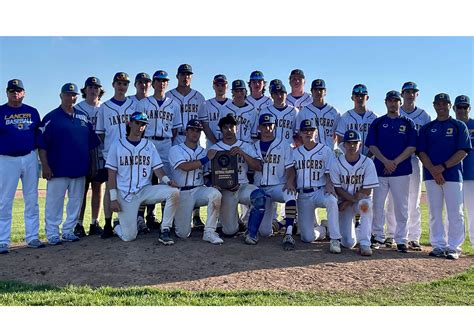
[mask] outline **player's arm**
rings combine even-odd
[[[169,186],[174,187],[178,187],[178,186],[175,181],[170,179],[165,173],[161,167],[154,169],[154,171],[153,171],[155,175],[158,179],[161,182]]]
[[[287,193],[291,193],[296,194],[296,171],[293,165],[290,167],[285,169],[285,177],[287,181],[286,182],[282,190],[285,191],[285,190],[289,192]]]
[[[408,146],[410,147],[405,148],[405,150],[398,156],[393,160],[396,164],[397,165],[399,164],[408,158],[416,151],[416,147],[412,146]]]
[[[329,172],[328,172],[324,174],[324,175],[326,179],[326,183],[325,188],[326,192],[335,196],[336,196],[336,192],[332,181]]]
[[[218,141],[217,140],[214,135],[209,126],[208,122],[205,122],[201,121],[202,123],[204,132],[207,139],[213,144],[214,144]]]
[[[443,185],[445,182],[442,172],[444,171],[444,169],[442,165],[438,165],[435,167],[432,162],[428,155],[425,152],[421,151],[423,152],[419,152],[419,157],[423,165],[431,174],[438,185]]]
[[[47,151],[41,148],[39,150],[39,155],[42,167],[42,177],[45,179],[49,180],[52,178],[53,174],[51,169],[48,163],[48,160]]]
[[[380,161],[383,163],[385,168],[388,173],[393,173],[396,169],[397,165],[394,160],[390,160],[385,157],[381,152],[378,147],[374,145],[370,145],[369,149],[372,154]]]
[[[262,161],[256,158],[254,158],[246,153],[239,147],[232,147],[230,151],[231,156],[232,155],[236,155],[238,154],[243,158],[250,168],[256,171],[262,171],[263,169],[263,165]]]
[[[110,209],[114,212],[120,212],[121,210],[120,203],[119,205],[118,198],[117,181],[116,179],[117,175],[117,171],[112,169],[108,168],[108,182],[107,184],[109,188],[110,198],[111,203],[110,204]]]
[[[174,141],[178,134],[178,130],[177,128],[173,128],[172,131],[172,142]]]

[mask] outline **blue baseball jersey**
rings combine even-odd
[[[85,113],[73,107],[73,115],[66,113],[60,106],[46,115],[43,119],[40,125],[41,134],[38,138],[38,147],[47,151],[48,163],[52,171],[54,178],[63,177],[77,178],[88,175],[90,163],[90,158],[89,151],[99,145],[100,141],[87,117]]]
[[[41,121],[40,116],[37,110],[29,105],[23,104],[19,108],[14,108],[5,104],[0,107],[0,155],[15,156],[22,156],[29,153],[36,148],[36,138],[38,134],[38,127]]]
[[[399,116],[395,118],[391,118],[386,115],[383,115],[372,122],[369,128],[365,144],[367,147],[376,146],[386,158],[392,160],[399,156],[407,147],[417,147],[417,132],[416,127],[413,121],[406,117]],[[374,163],[379,177],[391,177],[408,175],[412,173],[412,166],[410,158],[406,159],[399,164],[394,172],[390,174],[384,174],[384,164],[374,156]]]
[[[471,150],[462,162],[463,178],[465,180],[474,180],[474,150]],[[466,124],[469,134],[471,142],[471,147],[474,147],[474,119],[469,119]]]
[[[419,132],[418,147],[417,151],[426,153],[434,165],[438,165],[445,162],[459,150],[465,150],[469,152],[472,146],[467,127],[465,123],[451,117],[445,121],[434,120],[422,127]],[[446,181],[457,182],[462,182],[463,179],[461,171],[462,167],[460,162],[458,164],[445,170],[442,175]],[[424,166],[424,180],[434,180],[431,174]]]

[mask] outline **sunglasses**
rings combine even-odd
[[[124,81],[116,81],[117,85],[122,86],[127,86],[130,84],[128,82]]]
[[[353,89],[353,94],[368,94],[367,89],[363,87],[357,87]]]
[[[455,107],[456,111],[458,109],[462,109],[466,110],[469,109],[470,106],[464,105],[456,105]]]
[[[9,93],[13,93],[18,92],[19,93],[23,91],[22,89],[9,89],[7,90]]]
[[[133,115],[131,116],[131,120],[136,121],[144,120],[146,121],[148,120],[148,116],[144,113],[140,113],[140,114]]]

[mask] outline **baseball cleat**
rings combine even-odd
[[[174,243],[173,239],[170,237],[170,233],[169,229],[164,229],[161,233],[158,239],[158,241],[165,245],[173,245]]]
[[[80,238],[85,237],[86,235],[83,225],[82,225],[78,223],[77,223],[74,229],[74,235]]]
[[[44,245],[39,239],[34,239],[27,243],[27,245],[29,248],[43,248],[45,247],[45,243]]]
[[[459,259],[459,255],[456,251],[448,249],[446,253],[446,258],[450,260],[455,260]]]
[[[321,223],[320,225],[324,227],[326,232],[325,237],[325,239],[330,239],[329,229],[328,224],[328,220],[324,220],[326,219],[322,220],[321,219]]]
[[[238,232],[240,232],[241,233],[246,231],[247,229],[247,228],[244,222],[239,218],[238,221],[238,225],[239,227]]]
[[[3,243],[1,244],[0,245],[0,254],[5,254],[9,253],[9,251],[8,244]]]
[[[54,236],[48,239],[48,244],[51,245],[61,245],[62,243],[61,238],[60,240],[59,236]]]
[[[422,251],[422,248],[418,241],[409,241],[408,244],[408,248],[414,251]]]
[[[287,233],[283,239],[283,249],[286,251],[294,250],[295,248],[295,241],[291,235]]]
[[[198,216],[193,216],[193,225],[194,229],[204,229],[204,225],[205,226],[203,222],[202,222],[200,217]]]
[[[282,226],[277,220],[273,220],[272,223],[272,230],[273,234],[277,234],[280,230]]]
[[[402,253],[406,253],[408,252],[408,248],[406,244],[397,244],[397,251]]]
[[[384,243],[385,242],[381,242],[377,240],[376,240],[374,235],[372,235],[371,240],[371,248],[374,249],[379,249],[381,244],[382,246]]]
[[[385,247],[390,248],[392,248],[393,247],[395,243],[393,238],[389,237],[390,238],[386,238],[384,243],[385,245]]]
[[[144,218],[140,216],[138,216],[137,219],[137,226],[138,234],[146,234],[150,232],[150,230],[146,224]]]
[[[102,239],[106,239],[114,236],[114,234],[112,226],[108,225],[105,225],[102,232],[101,237]]]
[[[224,243],[224,242],[219,236],[216,232],[212,231],[205,231],[203,235],[203,240],[211,243],[212,244],[219,245]]]
[[[69,242],[74,242],[79,240],[79,238],[75,235],[72,233],[66,233],[62,235],[62,241]]]
[[[371,248],[369,247],[371,246],[365,245],[366,246],[361,245],[360,248],[360,252],[361,256],[372,256],[373,253]]]
[[[444,250],[440,248],[434,248],[429,254],[429,256],[434,257],[446,257],[446,255],[445,250]]]
[[[336,254],[341,253],[341,249],[340,242],[338,239],[334,239],[330,240],[330,252]]]
[[[248,233],[247,235],[246,235],[244,240],[246,244],[251,245],[256,245],[258,243],[258,239],[250,236]]]
[[[151,215],[150,215],[146,217],[146,223],[147,227],[151,230],[160,230],[161,226],[161,223],[157,221],[156,220],[155,216]]]
[[[100,226],[98,222],[97,222],[93,224],[90,224],[89,231],[89,236],[96,235],[101,235],[103,231],[103,230]]]

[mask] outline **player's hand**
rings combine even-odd
[[[296,190],[295,186],[291,183],[287,182],[288,183],[285,183],[282,189],[282,191],[286,191],[290,194],[296,195]]]
[[[325,191],[326,193],[334,195],[336,197],[337,197],[334,187],[331,183],[327,182],[325,186]]]
[[[359,201],[359,200],[368,198],[369,196],[365,194],[360,191],[359,191],[354,195],[355,201]]]
[[[46,164],[47,165],[42,165],[42,177],[45,179],[50,180],[52,178],[53,174],[51,168]]]
[[[217,151],[213,149],[209,149],[211,150],[208,150],[207,156],[209,159],[210,160],[211,160],[216,156],[217,152]]]
[[[238,154],[242,156],[243,156],[244,152],[242,151],[240,147],[232,147],[229,152],[230,152],[230,154],[234,156]]]
[[[113,200],[115,201],[111,201],[110,206],[111,211],[114,212],[121,212],[121,208],[120,205],[117,200]]]
[[[397,167],[397,163],[395,161],[391,160],[388,160],[384,162],[385,169],[390,173],[386,173],[388,174],[392,174],[391,173],[395,172],[395,171]]]
[[[177,183],[173,180],[171,180],[168,182],[168,186],[169,186],[173,187],[178,188],[178,187]]]
[[[433,177],[435,181],[438,185],[443,185],[445,182],[445,180],[442,174],[436,174],[438,175],[433,175]]]
[[[438,174],[441,175],[445,169],[442,165],[436,165],[432,167],[430,171],[433,176],[438,175]]]
[[[348,200],[346,200],[342,201],[342,202],[338,204],[339,211],[343,211],[351,205],[353,204]]]

